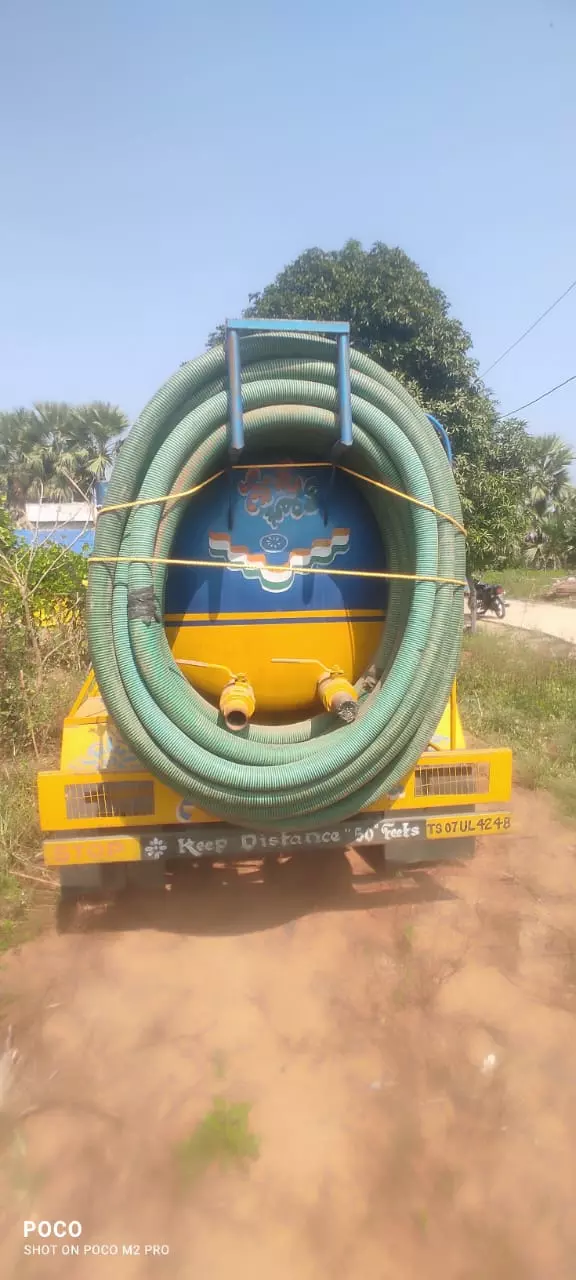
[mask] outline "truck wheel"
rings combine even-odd
[[[102,888],[81,886],[73,883],[65,883],[60,885],[60,893],[56,911],[56,924],[57,932],[62,933],[73,932],[79,925],[79,904],[84,903],[91,903],[96,904],[108,900],[109,896],[104,893]]]
[[[58,933],[61,934],[73,932],[78,922],[78,903],[81,895],[74,889],[66,886],[61,889],[56,909],[56,928]]]

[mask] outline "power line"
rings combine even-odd
[[[502,418],[508,418],[537,403],[547,397],[576,379],[576,373],[562,382],[549,389],[534,399],[522,405],[515,409],[499,416]]]
[[[482,379],[492,370],[536,328],[539,324],[576,286],[576,278],[561,295],[520,335],[488,368],[478,375],[478,380]]]

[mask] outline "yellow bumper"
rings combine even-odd
[[[218,821],[144,772],[76,771],[61,770],[39,774],[38,785],[41,826],[43,831],[65,833],[175,825],[205,824]],[[383,796],[369,808],[373,812],[442,809],[465,805],[498,805],[509,802],[511,791],[512,755],[507,749],[426,752],[421,758],[417,767],[394,796]]]
[[[292,854],[302,849],[310,851],[356,846],[361,849],[385,845],[393,860],[397,854],[404,855],[410,846],[421,848],[432,842],[436,851],[423,854],[425,859],[440,856],[439,845],[444,840],[469,840],[481,835],[502,835],[511,829],[510,813],[480,813],[464,812],[429,816],[416,813],[386,813],[363,813],[345,823],[333,824],[307,831],[288,831],[260,832],[231,828],[219,823],[175,828],[152,828],[120,835],[85,835],[74,838],[57,837],[44,841],[44,857],[47,865],[60,867],[121,862],[162,862],[173,859],[190,859],[212,861],[251,859]]]

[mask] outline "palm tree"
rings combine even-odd
[[[91,492],[95,481],[106,477],[128,426],[126,415],[118,408],[102,401],[76,406],[58,402],[39,402],[30,410],[22,409],[0,415],[0,491],[5,493],[8,506],[20,514],[27,500],[44,500],[67,501]]]
[[[541,518],[536,538],[532,544],[525,551],[525,562],[536,568],[561,569],[574,563],[576,556],[576,499],[571,501]]]
[[[19,513],[23,511],[28,491],[33,478],[28,459],[22,447],[24,441],[28,439],[31,425],[30,411],[24,408],[8,413],[0,414],[0,493],[5,498],[7,506],[13,511]]]
[[[549,512],[554,510],[560,505],[570,489],[570,468],[574,460],[574,454],[571,448],[555,434],[531,437],[530,452],[530,479],[531,483],[529,503],[536,517],[540,519]]]
[[[104,402],[94,402],[76,407],[73,442],[78,452],[78,457],[82,457],[84,469],[84,476],[87,486],[92,487],[94,482],[107,478],[129,424],[126,415],[116,407]]]

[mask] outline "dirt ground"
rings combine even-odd
[[[80,931],[60,936],[52,930],[4,957],[0,977],[4,1052],[0,1069],[0,1273],[8,1280],[35,1277],[190,1280],[518,1280],[567,1280],[576,1276],[576,992],[575,831],[553,815],[547,796],[517,791],[515,836],[483,840],[474,861],[380,881],[360,859],[334,864],[331,875],[316,876],[213,873],[153,897],[83,914]],[[219,1096],[251,1104],[250,1125],[261,1152],[247,1167],[208,1168],[186,1182],[175,1153]],[[23,1222],[59,1219],[82,1223],[78,1256],[24,1256]],[[83,1252],[97,1244],[119,1246],[112,1257]],[[140,1256],[122,1256],[129,1244],[139,1244]],[[168,1247],[169,1253],[145,1253],[153,1245]]]

